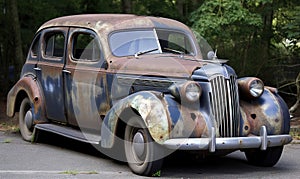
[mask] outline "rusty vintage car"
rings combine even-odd
[[[223,60],[217,58],[216,53],[211,50],[200,38],[185,25],[174,20],[163,18],[131,15],[95,14],[93,15],[78,15],[56,18],[45,23],[38,29],[31,46],[19,80],[10,91],[7,98],[7,115],[11,117],[18,111],[20,131],[24,140],[29,141],[37,138],[38,131],[46,131],[56,133],[66,137],[93,144],[103,152],[116,159],[127,161],[130,168],[135,174],[150,176],[157,175],[160,171],[164,157],[176,150],[190,150],[205,156],[209,155],[226,154],[238,150],[245,152],[246,157],[251,164],[262,166],[274,166],[280,158],[284,146],[293,140],[289,134],[290,126],[290,116],[286,105],[275,88],[264,86],[262,80],[254,77],[238,78],[233,69]]]

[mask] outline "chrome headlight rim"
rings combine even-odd
[[[192,81],[184,81],[186,82],[176,83],[175,83],[169,87],[169,90],[172,95],[179,101],[184,102],[182,101],[189,102],[194,102],[199,101],[200,97],[202,93],[202,89],[200,85],[196,82]]]
[[[252,78],[248,83],[248,89],[251,96],[255,98],[258,98],[263,94],[264,90],[264,83],[262,82],[263,81],[257,78]]]
[[[182,95],[180,96],[184,97],[184,100],[187,101],[191,102],[195,102],[199,100],[202,92],[202,90],[199,84],[193,81],[189,81],[185,83],[182,88],[181,93]]]
[[[254,77],[245,77],[238,79],[238,86],[240,94],[240,97],[244,99],[250,100],[259,98],[264,92],[264,84],[261,79]]]

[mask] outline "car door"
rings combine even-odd
[[[104,67],[104,60],[99,39],[96,34],[96,33],[90,30],[79,28],[70,28],[68,44],[68,52],[66,65],[64,69],[65,89],[65,95],[66,99],[65,103],[66,107],[66,112],[69,124],[80,127],[80,129],[91,129],[98,132],[100,131],[102,119],[102,115],[105,115],[109,108],[106,84],[106,71]]]
[[[48,119],[57,121],[62,122],[67,122],[65,115],[64,104],[63,76],[62,72],[65,62],[65,52],[67,37],[68,28],[50,28],[45,30],[42,34],[41,47],[41,54],[39,60],[34,69],[35,69],[38,81],[39,81],[43,90],[45,100],[46,114]]]

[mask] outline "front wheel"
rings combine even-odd
[[[131,170],[135,173],[140,175],[149,176],[159,176],[163,161],[163,151],[159,145],[152,139],[142,119],[138,117],[134,117],[129,120],[125,129],[125,153],[128,164]]]
[[[19,125],[20,131],[22,136],[25,141],[30,141],[33,139],[34,133],[33,119],[32,106],[30,101],[28,98],[24,98],[22,102],[21,102],[19,114]]]
[[[281,156],[283,150],[283,146],[280,146],[276,147],[272,147],[268,148],[264,151],[263,151],[259,149],[250,149],[245,151],[245,154],[247,159],[249,163],[256,166],[271,167],[275,165],[279,160]]]

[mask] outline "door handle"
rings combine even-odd
[[[37,71],[41,71],[41,68],[37,67],[35,67],[34,70]]]
[[[68,70],[65,69],[61,71],[65,72],[64,73],[70,74],[72,73]]]

